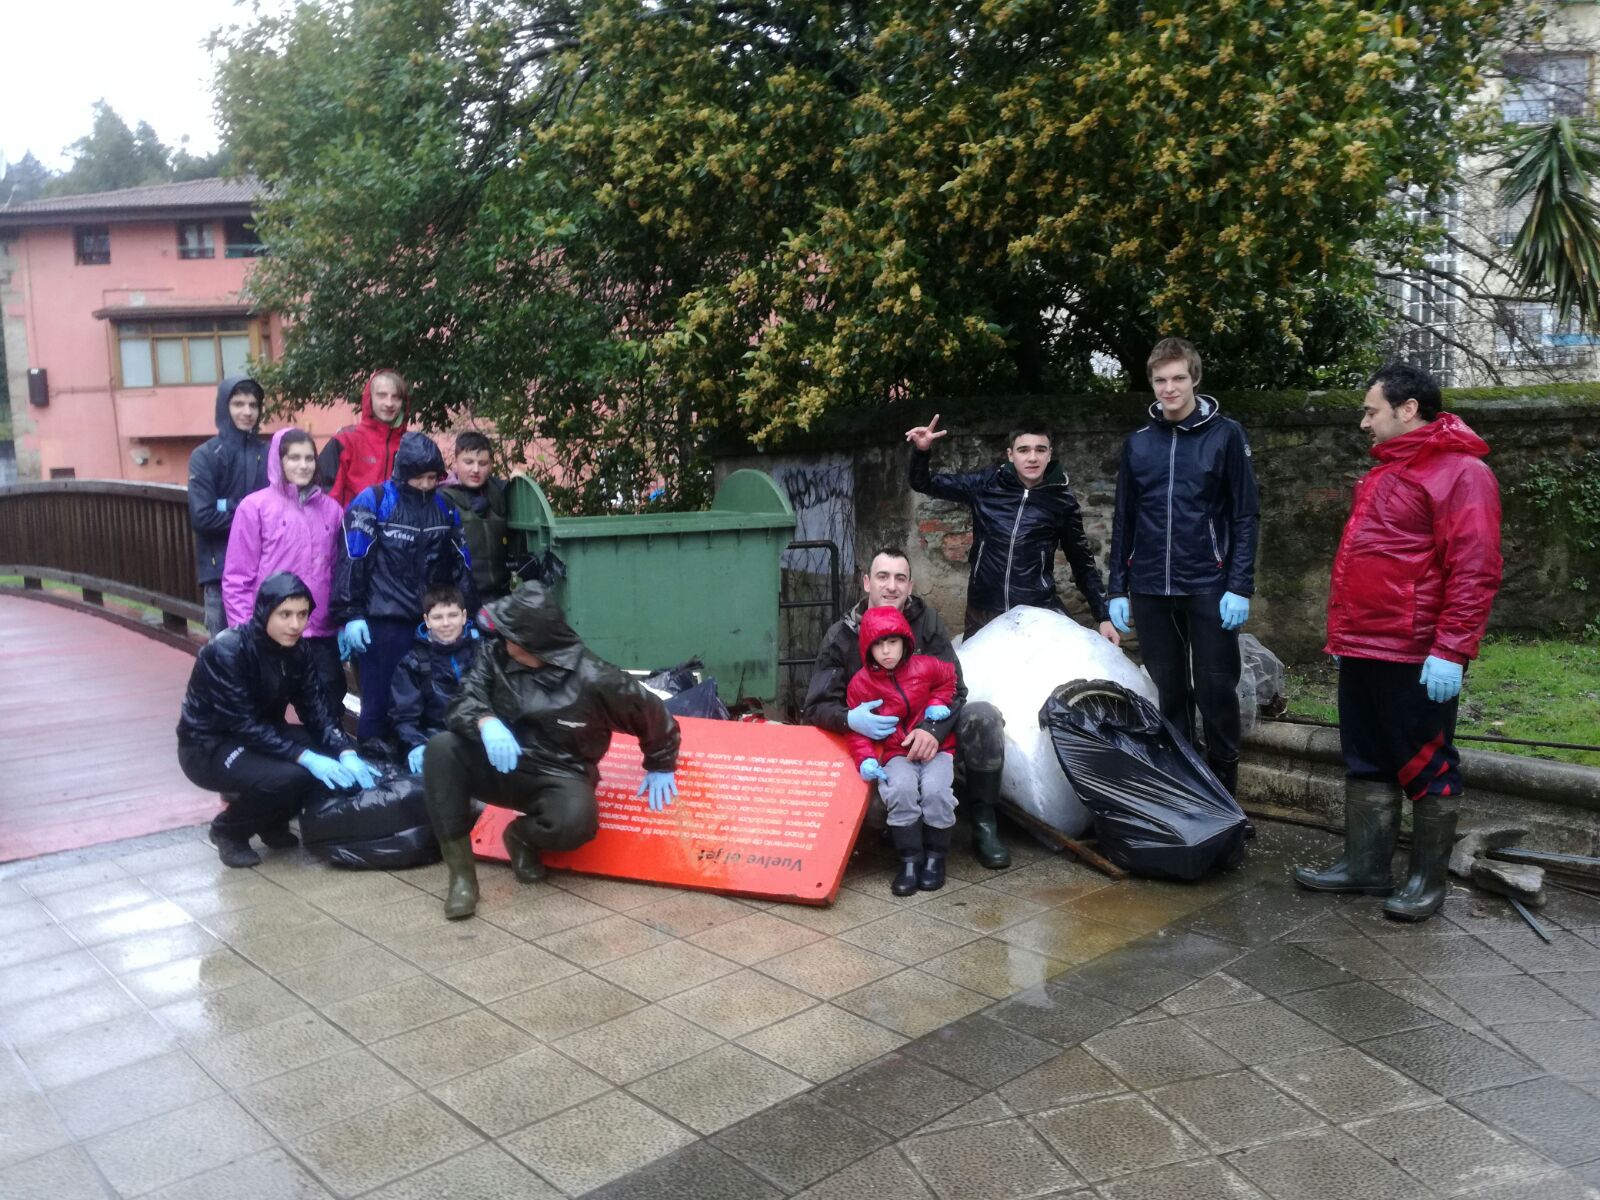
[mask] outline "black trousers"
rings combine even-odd
[[[343,703],[347,688],[343,665],[339,656],[336,637],[303,637],[302,642],[309,650],[318,680],[322,687],[336,721],[342,721],[344,710]]]
[[[521,827],[527,841],[535,847],[558,851],[573,850],[593,839],[598,831],[598,809],[594,788],[587,778],[538,774],[521,768],[503,774],[492,767],[481,744],[447,730],[430,738],[424,754],[423,777],[426,802],[434,831],[442,843],[469,836],[472,826],[471,798],[525,813]]]
[[[230,796],[225,808],[214,817],[210,826],[215,834],[247,840],[262,830],[279,826],[298,816],[304,807],[329,795],[328,789],[303,767],[295,762],[262,754],[229,740],[209,750],[179,743],[178,758],[181,770],[195,786]],[[300,747],[315,749],[300,727],[283,726],[283,732]]]
[[[1398,784],[1411,799],[1460,795],[1463,789],[1459,768],[1459,754],[1453,744],[1458,711],[1458,698],[1442,703],[1432,701],[1420,679],[1421,663],[1399,663],[1342,657],[1339,665],[1338,698],[1341,746],[1349,778]]]
[[[400,661],[415,643],[417,620],[368,619],[370,642],[368,649],[357,658],[361,700],[361,713],[358,725],[358,737],[363,740],[374,738],[388,738],[391,733],[388,712],[393,675]]]
[[[1181,596],[1131,594],[1129,600],[1143,661],[1157,687],[1162,715],[1193,745],[1195,741],[1194,710],[1199,707],[1207,761],[1220,776],[1232,771],[1240,755],[1241,721],[1237,689],[1242,668],[1237,631],[1223,630],[1219,610],[1221,592]]]

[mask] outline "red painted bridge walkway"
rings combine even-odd
[[[188,654],[96,616],[21,597],[0,595],[0,863],[205,822],[217,810],[217,796],[194,788],[182,775],[176,761],[175,725],[193,658]]]

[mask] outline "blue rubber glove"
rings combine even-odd
[[[648,792],[648,806],[653,811],[660,811],[671,804],[678,791],[674,771],[652,771],[647,772],[637,791],[636,796],[645,796]]]
[[[876,758],[867,758],[859,765],[859,774],[864,782],[886,782],[888,777]]]
[[[348,787],[355,781],[352,773],[339,760],[308,750],[303,751],[295,761],[307,770],[325,786],[331,789],[340,789]]]
[[[1430,655],[1423,664],[1419,682],[1426,686],[1429,699],[1437,703],[1445,703],[1457,697],[1461,689],[1463,678],[1463,665]]]
[[[873,741],[881,741],[894,732],[899,725],[895,717],[877,715],[874,710],[882,704],[881,698],[864,702],[847,713],[847,724],[852,731]]]
[[[363,789],[375,787],[378,776],[372,766],[366,762],[353,750],[346,750],[340,754],[338,761],[349,771],[356,785]]]
[[[949,717],[951,711],[949,707],[941,704],[934,704],[927,707],[924,713],[924,719],[932,721],[941,721]]]
[[[1109,618],[1119,633],[1128,634],[1132,632],[1131,623],[1130,600],[1126,597],[1115,597],[1109,601]]]
[[[485,751],[491,765],[500,773],[508,773],[515,769],[521,754],[521,749],[514,736],[506,725],[498,717],[491,717],[480,724],[480,734]]]
[[[423,767],[423,761],[425,746],[420,745],[415,747],[408,753],[407,764],[409,772],[413,774],[421,774]]]
[[[1250,603],[1249,599],[1231,592],[1225,592],[1221,598],[1219,608],[1220,616],[1223,629],[1231,631],[1240,628],[1248,619]]]
[[[218,498],[215,502],[215,508],[218,513],[226,513],[228,506],[228,500],[225,498]]]
[[[367,650],[371,643],[369,626],[366,620],[357,618],[346,623],[343,632],[346,657],[355,657]]]

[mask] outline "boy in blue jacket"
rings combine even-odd
[[[406,756],[408,771],[420,774],[426,741],[446,729],[445,714],[474,662],[479,644],[478,631],[468,624],[465,599],[453,585],[435,585],[423,595],[423,622],[417,631],[415,645],[400,662],[393,677],[389,711],[396,740]]]

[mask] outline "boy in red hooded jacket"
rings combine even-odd
[[[954,735],[948,736],[931,759],[917,764],[908,758],[902,743],[925,720],[939,721],[951,716],[957,681],[954,666],[931,656],[915,654],[915,638],[901,610],[887,606],[869,609],[861,620],[860,645],[863,667],[852,677],[846,692],[848,706],[874,704],[878,716],[897,717],[897,728],[888,738],[876,743],[856,733],[847,740],[863,780],[877,783],[888,814],[887,821],[902,866],[890,888],[897,897],[944,886],[945,864],[957,802],[953,793]]]
[[[318,480],[325,492],[344,508],[366,488],[384,484],[392,475],[395,456],[409,419],[409,394],[407,382],[396,370],[384,369],[372,375],[363,389],[358,423],[341,429],[329,439],[318,459]]]

